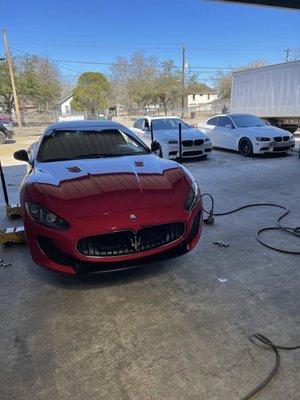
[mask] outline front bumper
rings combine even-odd
[[[197,145],[187,146],[182,145],[182,158],[186,158],[187,159],[192,158],[203,157],[203,156],[211,154],[212,150],[212,144],[210,140],[209,142],[204,142],[202,145],[196,146]],[[173,145],[169,144],[165,152],[168,158],[171,159],[175,160],[180,157],[179,156],[179,145]]]
[[[67,231],[59,231],[33,222],[28,217],[24,216],[24,223],[26,235],[31,254],[34,262],[43,267],[53,270],[70,274],[101,273],[132,268],[154,262],[179,256],[186,253],[194,248],[200,238],[201,232],[203,215],[202,210],[202,203],[200,199],[191,212],[179,215],[180,220],[184,222],[186,227],[184,234],[180,239],[161,247],[139,252],[129,255],[109,257],[95,257],[85,256],[79,253],[76,248],[77,241],[83,236],[72,231],[72,227]],[[170,221],[170,215],[165,215],[157,224],[165,223],[164,219]],[[94,233],[85,231],[84,235],[89,235]],[[156,218],[151,220],[153,226],[156,219]],[[179,218],[173,218],[174,223]],[[181,216],[185,214],[185,221]],[[151,214],[151,210],[147,213]]]
[[[255,142],[254,148],[254,152],[258,154],[269,153],[283,153],[287,152],[291,150],[295,147],[295,141],[293,138],[292,140],[279,142],[272,141],[260,142]]]
[[[6,135],[8,139],[12,139],[14,135],[14,132],[12,131],[7,131],[7,134]]]

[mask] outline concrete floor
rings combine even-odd
[[[251,333],[260,332],[281,345],[296,345],[300,342],[299,313],[300,305],[299,256],[279,254],[262,246],[255,239],[255,231],[263,226],[272,226],[278,214],[276,209],[259,208],[247,210],[231,216],[217,218],[215,226],[205,226],[202,239],[194,251],[184,257],[136,270],[99,277],[83,282],[43,270],[34,265],[25,245],[1,249],[1,258],[12,263],[10,268],[0,268],[0,311],[1,325],[0,348],[0,400],[215,400],[238,400],[260,382],[274,365],[274,354],[251,343],[248,338]],[[277,202],[290,208],[291,213],[286,222],[292,226],[300,225],[300,161],[295,153],[284,157],[264,157],[245,159],[234,153],[215,151],[211,160],[188,163],[188,167],[197,179],[203,191],[211,192],[216,198],[216,212],[252,202]],[[299,399],[299,352],[282,352],[282,363],[279,373],[257,399]],[[9,179],[11,196],[15,198],[23,166],[11,166],[6,168]],[[268,234],[268,241],[276,240],[283,247],[287,247],[288,234]],[[212,244],[215,239],[229,242],[231,246],[223,249]],[[227,278],[227,283],[220,283],[218,278]],[[2,214],[1,224],[7,223]]]

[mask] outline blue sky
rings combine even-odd
[[[129,56],[136,50],[143,50],[146,55],[154,54],[160,59],[173,59],[179,66],[180,62],[180,47],[184,42],[187,46],[187,58],[190,66],[228,67],[244,64],[255,59],[264,59],[271,63],[276,63],[284,60],[283,48],[300,49],[300,12],[281,9],[217,3],[203,0],[139,0],[112,0],[106,1],[98,0],[76,0],[68,1],[46,0],[40,1],[34,0],[22,1],[0,0],[1,10],[1,29],[6,27],[11,47],[31,54],[38,54],[59,60],[76,60],[106,62],[112,61],[118,56]],[[107,71],[107,66],[58,62],[58,66],[65,75],[73,76],[84,70],[91,70]],[[213,75],[213,70],[201,70],[199,78],[206,79]],[[20,54],[15,49],[11,51],[16,54]]]

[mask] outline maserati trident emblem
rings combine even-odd
[[[136,236],[135,234],[134,238],[130,238],[130,242],[132,247],[133,247],[135,251],[138,251],[140,247],[141,243],[141,238]]]
[[[132,214],[131,213],[130,217],[129,217],[131,221],[135,221],[137,219],[136,215]]]

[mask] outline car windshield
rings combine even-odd
[[[153,119],[152,121],[152,125],[154,130],[173,130],[178,129],[179,123],[181,123],[183,129],[187,129],[191,127],[182,120],[178,118],[162,118],[160,119]]]
[[[147,154],[151,151],[139,142],[129,135],[117,129],[105,129],[107,130],[95,131],[72,130],[70,131],[55,131],[50,135],[45,137],[42,142],[38,153],[37,160],[41,162],[45,162],[76,159],[92,158],[113,157]]]
[[[231,116],[231,117],[234,121],[237,127],[241,128],[246,127],[254,127],[265,126],[266,124],[264,121],[257,117],[253,115],[239,115],[237,116]]]

